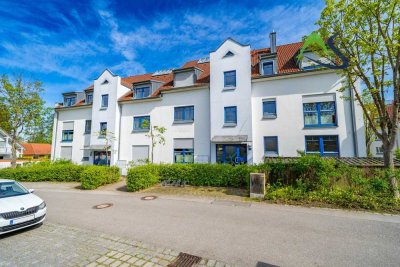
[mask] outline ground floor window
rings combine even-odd
[[[330,136],[306,136],[305,139],[306,144],[306,148],[305,152],[308,154],[318,154],[322,156],[339,156],[339,147],[338,136],[334,135]]]
[[[219,163],[236,164],[247,163],[247,145],[245,144],[217,144],[216,147],[216,152],[217,162]]]
[[[193,163],[194,161],[194,150],[192,149],[174,149],[174,162],[177,163]]]

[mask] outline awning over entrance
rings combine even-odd
[[[106,148],[106,146],[104,145],[89,145],[91,146],[84,147],[83,150],[105,150]],[[108,146],[109,149],[112,146]]]
[[[213,136],[211,140],[211,142],[218,143],[236,143],[247,142],[248,138],[248,136],[246,135],[225,135],[221,136]]]

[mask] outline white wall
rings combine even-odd
[[[150,139],[145,136],[147,132],[132,132],[133,128],[133,117],[136,116],[150,115],[151,125],[164,126],[167,130],[164,135],[166,142],[164,146],[156,145],[154,153],[154,162],[160,162],[173,163],[173,138],[194,138],[194,146],[195,162],[204,156],[209,158],[210,152],[210,125],[209,118],[210,114],[209,101],[209,88],[197,89],[189,91],[176,92],[163,94],[161,99],[149,101],[144,100],[131,102],[122,104],[121,130],[120,141],[121,139],[120,154],[120,160],[132,161],[132,145],[151,145]],[[174,124],[174,107],[179,106],[189,106],[194,105],[194,122],[187,124]]]
[[[250,142],[252,138],[251,101],[251,69],[250,46],[243,46],[229,39],[228,39],[214,52],[210,53],[210,103],[211,139],[213,136],[234,135],[247,135]],[[224,107],[228,106],[237,106],[237,123],[236,127],[224,127]],[[236,70],[236,88],[233,90],[224,90],[224,71]],[[215,144],[211,145],[212,162],[216,161],[216,153]],[[252,163],[252,155],[251,150],[247,150],[248,162]],[[229,50],[235,55],[227,57],[224,57]]]
[[[56,120],[53,130],[52,158],[52,160],[60,158],[61,147],[66,146],[72,146],[72,162],[79,164],[87,164],[88,162],[82,162],[84,147],[89,145],[88,142],[88,135],[84,133],[85,131],[85,121],[91,119],[92,112],[90,106],[83,108],[72,108],[62,109],[58,111],[58,120]],[[63,142],[62,140],[63,122],[70,122],[73,121],[74,123],[73,142]]]
[[[174,73],[174,87],[179,87],[190,86],[194,84],[195,80],[195,73],[194,69],[190,71],[180,72]]]
[[[349,91],[341,93],[337,91],[342,85],[338,76],[332,72],[321,73],[304,76],[289,75],[281,79],[277,78],[266,79],[263,81],[253,80],[252,88],[253,140],[253,148],[254,162],[262,162],[264,154],[264,136],[278,136],[278,150],[280,156],[298,156],[297,150],[305,151],[305,135],[339,135],[339,143],[340,155],[344,157],[350,157],[355,156],[353,131],[351,111],[351,102],[343,99],[342,95],[349,96]],[[336,93],[337,122],[337,126],[333,127],[315,128],[304,128],[302,95],[322,94],[323,93]],[[277,114],[277,119],[263,119],[262,102],[264,98],[276,98]],[[364,147],[360,156],[365,156],[365,140],[358,140],[360,148]],[[363,130],[363,125],[358,125],[359,130]]]

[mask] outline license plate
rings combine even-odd
[[[34,215],[30,215],[28,216],[27,216],[15,219],[10,220],[9,225],[12,225],[22,223],[27,221],[32,220],[34,219]]]

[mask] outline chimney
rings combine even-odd
[[[276,32],[274,31],[272,31],[269,36],[270,40],[270,53],[276,53]]]

